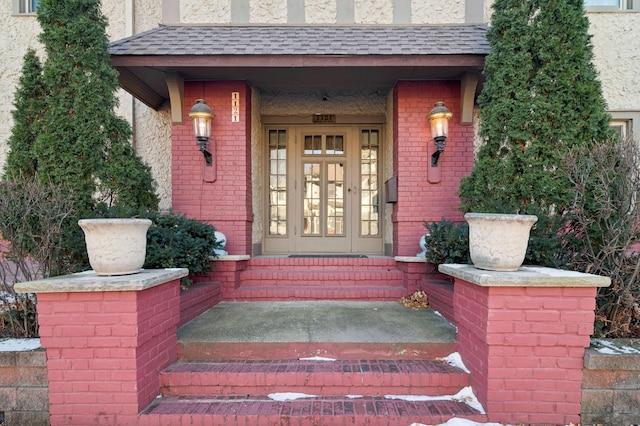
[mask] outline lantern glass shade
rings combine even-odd
[[[194,128],[194,133],[196,137],[204,137],[209,138],[211,135],[211,117],[197,116],[199,117],[192,117]]]
[[[189,116],[193,122],[194,134],[196,138],[209,138],[211,135],[211,123],[213,115],[211,110],[203,99],[198,99],[190,111]]]
[[[449,127],[449,121],[452,117],[452,113],[445,107],[444,102],[437,102],[435,106],[428,116],[430,122],[432,138],[434,139],[438,138],[440,139],[448,137]]]
[[[443,137],[448,137],[448,131],[449,119],[444,117],[438,117],[431,120],[431,130],[432,138]]]

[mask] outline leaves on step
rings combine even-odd
[[[414,310],[427,309],[429,306],[427,295],[424,291],[419,290],[411,295],[400,298],[400,303],[405,307],[410,308]]]

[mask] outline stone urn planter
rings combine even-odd
[[[134,274],[140,271],[145,261],[146,251],[146,233],[153,221],[147,219],[137,219],[127,218],[125,219],[83,219],[78,222],[84,233],[90,264],[97,275],[108,276]]]
[[[469,226],[469,246],[471,260],[476,268],[495,271],[517,271],[524,261],[526,253],[530,231],[537,220],[537,216],[531,215],[505,214],[475,213],[468,213],[463,215]]]

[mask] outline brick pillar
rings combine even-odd
[[[176,331],[179,320],[179,278],[187,275],[187,269],[147,270],[137,274],[114,277],[100,277],[90,272],[16,284],[16,291],[37,293],[41,344],[46,349],[49,384],[50,419],[52,425],[85,425],[92,424],[137,425],[139,413],[159,394],[159,372],[177,359],[177,342]]]
[[[567,424],[580,422],[582,371],[585,348],[590,345],[590,336],[593,331],[596,287],[609,286],[609,278],[547,268],[522,267],[518,272],[495,272],[479,270],[469,265],[440,265],[440,271],[455,277],[454,292],[454,311],[455,323],[458,328],[458,350],[471,373],[472,387],[492,422],[536,424]]]
[[[425,234],[424,221],[439,221],[443,218],[456,221],[463,221],[462,213],[458,211],[459,201],[457,194],[459,184],[462,177],[470,173],[473,163],[473,147],[474,133],[473,126],[461,124],[460,81],[403,81],[396,84],[394,92],[394,117],[393,174],[398,177],[398,199],[393,208],[392,218],[393,226],[393,256],[414,256],[421,251],[419,244],[420,237]],[[439,178],[430,182],[428,176],[431,165],[431,154],[436,150],[427,117],[437,101],[444,101],[453,114],[449,127],[449,136],[446,142],[445,152],[440,156],[437,173]]]
[[[190,217],[211,223],[227,237],[226,251],[233,255],[244,255],[251,254],[253,217],[251,169],[251,90],[245,81],[211,82],[184,82],[184,100],[183,123],[172,125],[172,209]],[[196,99],[204,99],[214,114],[209,149],[214,156],[212,167],[207,167],[203,156],[197,147],[188,113]],[[236,102],[237,106],[238,117],[232,116],[232,102]],[[215,181],[210,174],[211,168],[215,168]],[[237,99],[232,101],[232,97],[237,95]]]

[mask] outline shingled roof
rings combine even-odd
[[[486,55],[490,49],[486,37],[486,26],[472,25],[451,26],[162,26],[112,43],[110,49],[112,55],[281,55],[464,55],[469,54]]]
[[[295,88],[326,87],[339,88],[392,87],[397,80],[460,79],[468,72],[480,72],[484,65],[484,58],[489,51],[489,44],[486,39],[486,25],[418,25],[414,26],[270,25],[181,25],[177,26],[162,26],[110,43],[111,63],[120,73],[120,83],[124,88],[149,106],[157,108],[169,98],[167,82],[177,77],[180,81],[207,80],[244,80],[257,87],[272,88]]]

